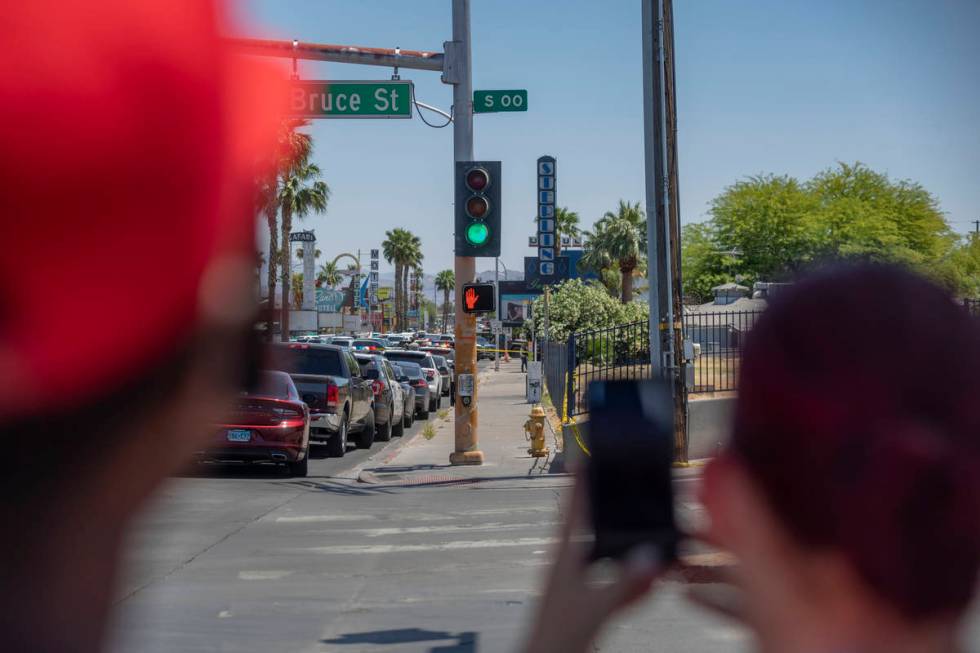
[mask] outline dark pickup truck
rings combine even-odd
[[[310,408],[310,442],[326,442],[330,456],[341,457],[345,454],[348,434],[358,434],[357,445],[366,449],[373,443],[375,431],[374,414],[374,396],[371,381],[363,377],[360,367],[352,354],[339,346],[310,343],[291,343],[274,346],[274,368],[289,373],[302,399]]]

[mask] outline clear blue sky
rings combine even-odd
[[[739,177],[769,172],[806,178],[838,161],[861,161],[893,178],[917,180],[938,197],[954,229],[965,232],[980,215],[980,8],[978,0],[696,0],[675,2],[682,221],[705,220],[708,202]],[[559,159],[558,202],[579,212],[587,226],[620,199],[644,200],[640,12],[639,0],[474,0],[472,12],[474,88],[527,88],[529,112],[475,116],[475,157],[503,161],[505,235],[502,259],[510,269],[519,268],[533,229],[535,159],[551,153]],[[316,155],[334,194],[326,214],[304,221],[317,232],[324,254],[378,246],[385,230],[398,226],[412,229],[423,241],[427,274],[452,265],[452,129],[431,129],[416,118],[410,121],[320,120],[315,125]],[[450,0],[247,0],[240,2],[242,23],[234,30],[244,35],[344,44],[438,50],[451,38]],[[305,79],[385,79],[390,69],[306,62],[299,71]],[[438,73],[402,70],[402,78],[415,80],[418,100],[449,110],[452,89],[440,83]],[[492,269],[492,260],[478,261],[478,270]]]

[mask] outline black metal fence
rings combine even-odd
[[[559,415],[566,414],[570,417],[588,413],[587,388],[591,381],[647,378],[651,375],[649,323],[645,320],[623,325],[575,333],[567,341],[542,343],[541,350],[546,387]],[[687,387],[690,393],[709,393],[735,390],[745,337],[761,314],[762,310],[701,312],[685,314],[683,320],[685,338],[694,345],[693,383]]]
[[[693,384],[689,388],[690,393],[720,392],[736,390],[737,379],[745,338],[763,312],[761,309],[753,311],[721,311],[688,313],[684,315],[684,326],[685,338],[695,345]]]

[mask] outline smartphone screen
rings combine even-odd
[[[587,475],[595,540],[592,558],[622,558],[638,544],[652,544],[659,552],[662,562],[667,563],[675,559],[679,534],[675,525],[671,472],[673,456],[672,403],[667,385],[659,380],[593,382],[589,388],[590,419],[587,436],[590,455],[587,462]]]

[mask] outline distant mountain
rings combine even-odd
[[[499,274],[499,279],[502,281],[517,281],[524,279],[523,270],[518,270],[510,269],[505,271],[502,267]],[[484,281],[493,281],[495,277],[495,273],[493,269],[477,273],[477,279]]]

